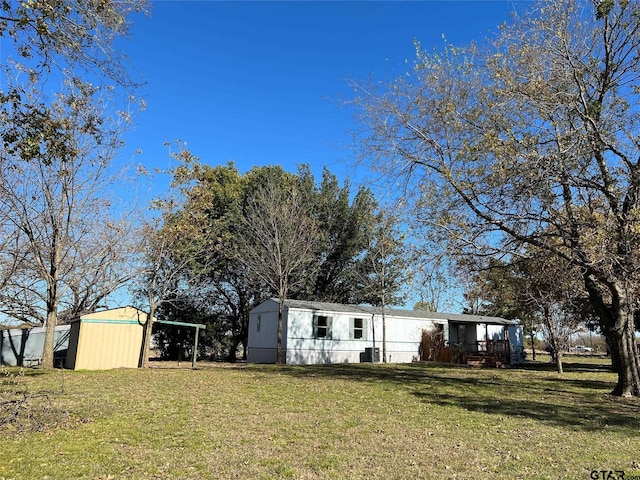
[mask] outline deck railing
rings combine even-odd
[[[435,361],[451,363],[461,363],[465,364],[469,358],[482,359],[482,365],[504,365],[510,363],[510,345],[508,340],[485,340],[467,344],[445,344],[443,337],[432,338],[428,331],[423,334],[421,359]]]
[[[477,349],[478,354],[479,353],[496,354],[509,353],[509,344],[508,340],[486,340],[482,341],[476,341]]]

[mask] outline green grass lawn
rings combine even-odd
[[[6,420],[6,402],[0,454],[0,479],[124,479],[255,479],[287,478],[306,479],[426,479],[430,478],[501,479],[590,479],[592,470],[625,470],[628,476],[640,471],[640,401],[609,397],[616,376],[607,370],[606,360],[568,359],[565,376],[560,377],[545,363],[528,363],[524,368],[480,370],[429,364],[392,365],[276,366],[201,364],[199,369],[171,368],[85,372],[27,370],[23,376],[4,375],[0,388],[0,399],[20,398],[13,393],[27,391],[32,396],[13,423]]]

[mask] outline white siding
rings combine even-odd
[[[291,364],[356,363],[365,360],[365,349],[374,347],[379,350],[382,361],[382,316],[357,311],[356,306],[353,312],[338,312],[325,310],[294,308],[285,309],[285,318],[283,324],[283,346],[286,352],[286,363]],[[434,320],[409,317],[397,317],[386,315],[387,344],[387,361],[400,363],[419,360],[422,331],[433,329],[435,323],[443,324],[446,336],[449,330],[445,319]],[[276,302],[268,300],[252,310],[250,316],[247,361],[255,363],[274,363],[276,358],[277,324],[277,314],[278,306]],[[330,318],[330,336],[323,338],[316,338],[314,317],[323,316]],[[363,338],[355,339],[353,333],[354,317],[363,319]],[[258,332],[258,319],[261,325]]]
[[[519,364],[524,363],[524,338],[523,327],[519,325],[508,326],[509,330],[509,338],[511,346],[511,364]]]
[[[356,315],[370,323],[370,316],[361,314],[353,314],[316,310],[289,309],[286,359],[289,364],[354,363],[360,362],[360,352],[364,353],[364,349],[371,345],[367,339],[354,340],[350,339],[350,319]],[[314,329],[314,316],[324,316],[329,318],[329,329],[330,335],[324,338],[317,338]]]
[[[278,305],[273,302],[265,302],[254,309],[250,313],[249,323],[248,342],[247,361],[253,363],[276,363],[276,358],[278,311]]]
[[[437,320],[396,317],[392,317],[386,316],[386,322],[387,340],[386,350],[388,362],[403,363],[419,360],[422,335],[423,330],[432,330],[436,323],[444,324],[445,334],[447,327],[444,321]],[[381,316],[376,316],[376,337],[380,340],[376,343],[379,348],[382,356],[382,320]]]
[[[505,326],[501,325],[488,325],[487,328],[488,336],[488,340],[505,340]]]

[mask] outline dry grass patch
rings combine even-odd
[[[63,394],[59,372],[25,376],[21,379],[31,392],[58,392],[50,397],[55,407],[70,413],[70,421],[45,431],[31,431],[6,438],[0,451],[0,477],[20,479],[43,478],[123,478],[140,479],[281,478],[316,479],[379,478],[390,479],[427,478],[588,478],[591,469],[631,470],[640,463],[639,402],[615,399],[607,394],[616,378],[602,363],[569,362],[566,375],[561,379],[543,364],[508,370],[474,370],[429,364],[395,365],[351,365],[284,367],[247,365],[238,367],[202,364],[200,370],[178,369],[117,370],[102,372],[65,372]]]

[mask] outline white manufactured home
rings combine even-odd
[[[286,364],[358,363],[382,360],[382,312],[380,308],[374,307],[292,300],[286,300],[283,315],[282,342]],[[499,318],[405,310],[385,309],[386,339],[386,355],[389,362],[400,363],[416,361],[424,358],[422,347],[423,332],[438,333],[451,344],[461,345],[470,352],[481,351],[494,340],[505,340],[509,337],[508,327],[516,327],[515,322]],[[253,363],[275,363],[277,344],[278,303],[274,298],[260,304],[250,312],[247,360]]]

